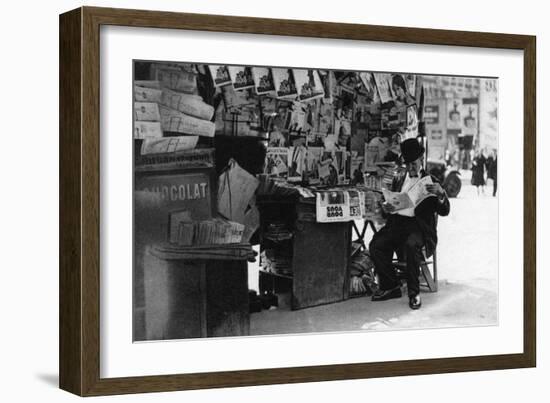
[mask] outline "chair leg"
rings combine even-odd
[[[435,250],[434,250],[432,258],[433,264],[433,274],[434,288],[434,292],[437,292],[438,290],[438,282],[437,263],[437,254],[436,256],[437,251]]]
[[[436,292],[437,290],[437,284],[434,280],[430,271],[427,264],[424,262],[420,264],[421,268],[421,272],[423,277],[426,282],[428,289],[432,292]]]

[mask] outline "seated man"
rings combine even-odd
[[[421,249],[425,245],[428,257],[432,255],[437,243],[436,213],[442,216],[448,215],[450,210],[450,204],[445,192],[436,179],[432,177],[434,185],[426,185],[426,190],[438,197],[428,197],[415,207],[395,211],[392,205],[388,203],[383,203],[382,208],[387,215],[387,224],[375,234],[369,246],[370,254],[375,266],[375,271],[378,276],[380,289],[372,296],[372,301],[381,301],[401,297],[400,283],[392,263],[393,253],[403,249],[406,261],[406,277],[410,309],[418,309],[421,305],[419,290],[420,263],[422,259]],[[424,147],[415,139],[408,139],[401,143],[401,154],[406,167],[406,173],[394,177],[391,190],[395,192],[405,192],[409,189],[421,178],[428,175],[423,169]]]

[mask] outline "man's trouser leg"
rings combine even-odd
[[[421,250],[424,243],[423,237],[419,230],[412,229],[414,231],[409,233],[404,244],[404,251],[407,268],[406,272],[407,288],[409,297],[419,294],[420,290],[419,280],[420,270],[420,264],[422,260],[422,255]]]
[[[375,234],[369,245],[369,252],[375,266],[375,271],[378,276],[380,289],[384,291],[392,289],[399,285],[395,270],[392,264],[393,255],[395,250],[399,243],[400,235],[398,230],[395,226],[387,225]]]

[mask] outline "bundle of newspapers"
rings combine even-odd
[[[292,257],[288,251],[281,248],[276,249],[267,249],[261,252],[260,257],[260,265],[264,271],[282,275],[291,276],[293,272],[292,267]]]
[[[214,218],[209,220],[197,221],[181,221],[174,217],[172,217],[170,225],[170,243],[176,244],[180,246],[220,245],[241,243],[242,241],[245,225],[220,218]]]
[[[215,125],[211,120],[215,109],[204,101],[197,93],[196,73],[191,65],[177,64],[153,64],[151,68],[151,80],[134,80],[134,126],[135,138],[144,139],[146,143],[150,143],[152,139],[157,139],[154,147],[147,145],[142,150],[146,153],[178,151],[194,148],[199,136],[214,137]],[[175,143],[167,144],[164,151],[162,143],[157,140],[161,138],[165,132],[177,133],[182,135],[186,140]]]
[[[266,229],[264,233],[264,237],[273,241],[281,241],[291,239],[293,235],[291,231],[288,229],[286,224],[282,222],[274,222],[268,224]]]

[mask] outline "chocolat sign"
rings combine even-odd
[[[164,184],[154,185],[149,188],[145,187],[141,190],[150,192],[159,193],[161,196],[162,200],[179,201],[201,199],[206,199],[206,194],[207,182],[202,183],[188,184]]]
[[[144,175],[136,178],[136,191],[142,191],[155,193],[159,195],[162,202],[166,203],[167,207],[188,208],[192,207],[194,211],[200,211],[205,217],[209,216],[211,201],[211,191],[210,180],[208,175],[200,173],[187,174],[157,175]]]

